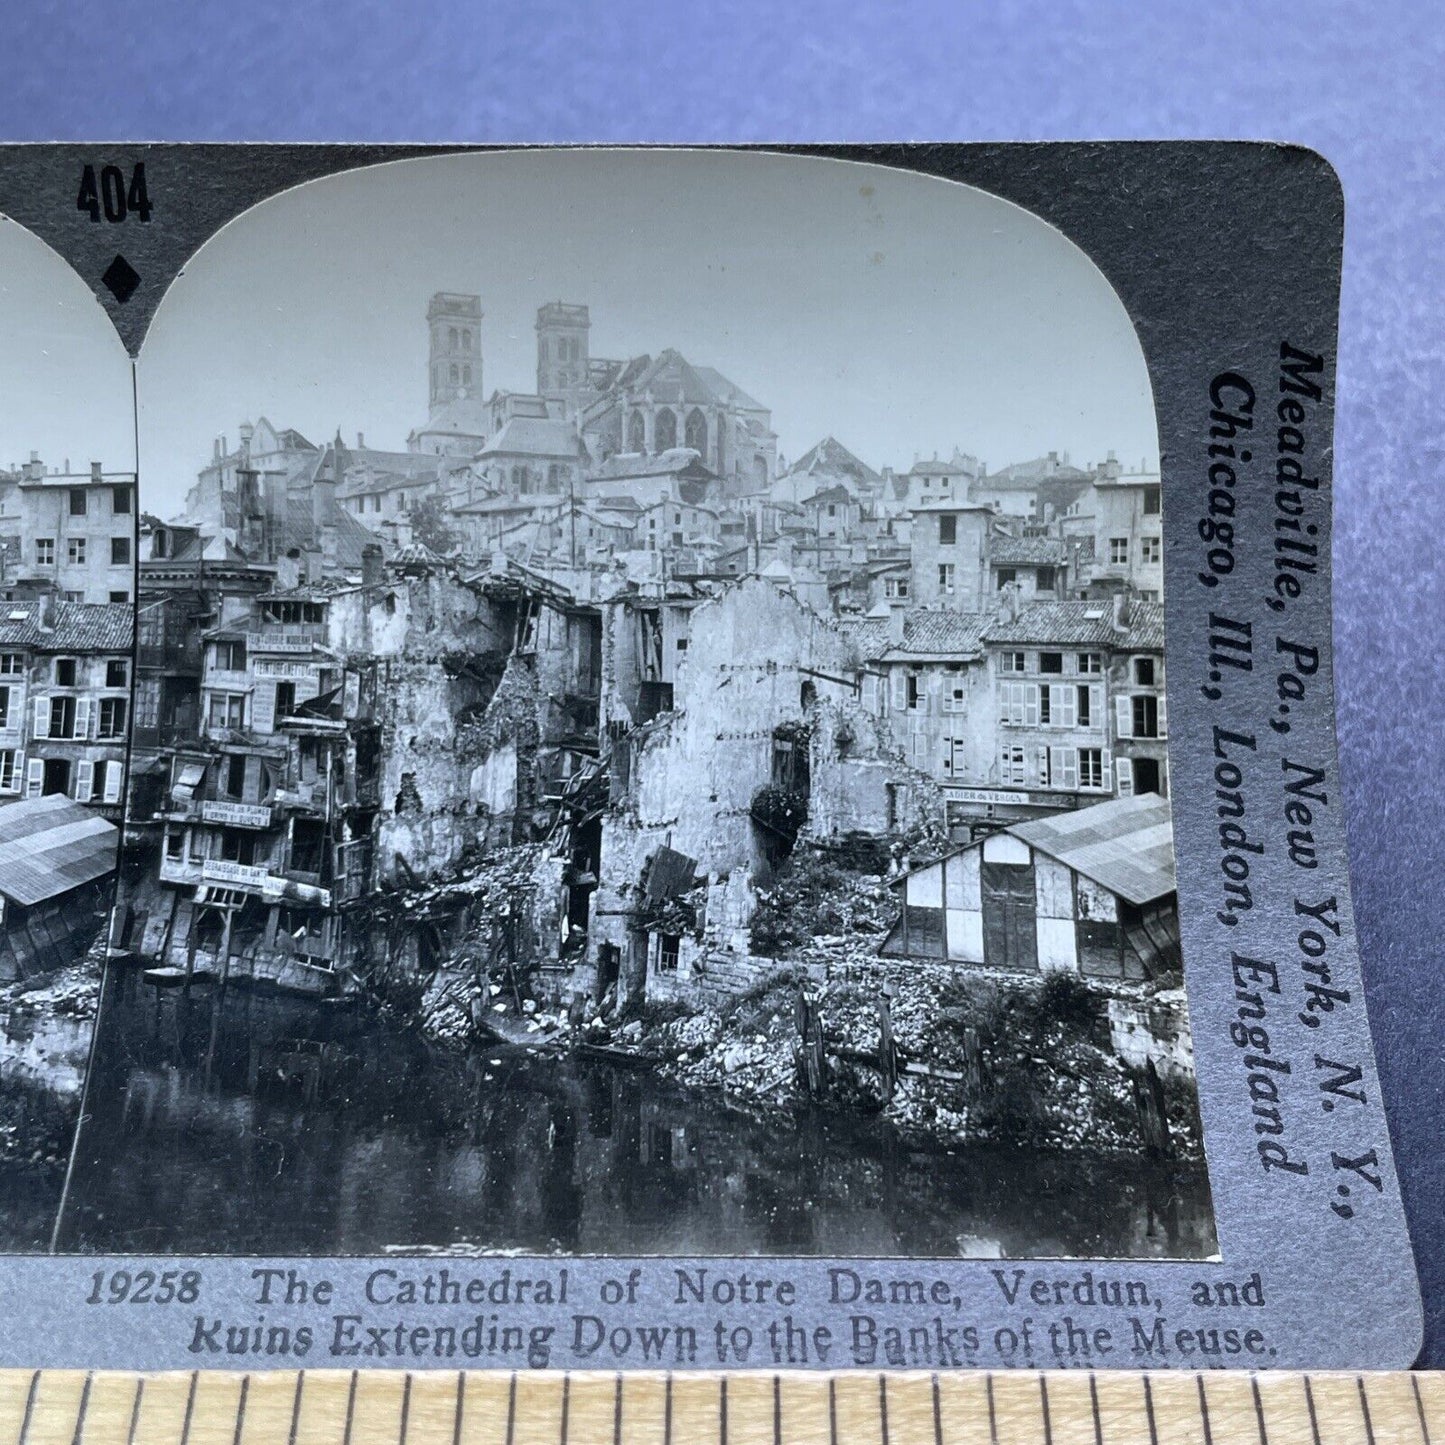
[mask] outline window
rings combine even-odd
[[[885,597],[889,599],[906,599],[909,594],[909,580],[905,577],[890,577],[885,579]]]
[[[1064,669],[1063,654],[1059,652],[1039,652],[1039,672],[1045,674],[1063,675]]]
[[[999,654],[998,669],[1000,673],[1022,673],[1026,671],[1026,654],[1021,651],[1009,651]]]
[[[1071,747],[1053,747],[1048,750],[1047,762],[1050,787],[1071,792],[1079,787],[1078,751]]]
[[[71,517],[84,517],[87,513],[87,494],[85,488],[70,488],[68,498],[68,512]]]
[[[183,856],[184,832],[167,830],[165,837],[165,855],[169,860],[177,862],[181,861]]]
[[[1039,723],[1043,726],[1049,726],[1053,724],[1054,712],[1052,705],[1052,697],[1053,689],[1048,686],[1040,686],[1039,691]]]
[[[111,566],[128,566],[131,562],[131,539],[127,536],[111,538]]]
[[[906,705],[909,710],[919,710],[921,703],[921,696],[919,684],[919,674],[910,671],[906,676],[905,686],[906,690]]]
[[[449,380],[450,384],[455,385],[459,384],[459,368],[455,363],[449,366]]]
[[[19,793],[21,785],[21,757],[16,749],[0,750],[0,793],[9,794]]]
[[[74,537],[67,540],[67,555],[69,563],[77,565],[84,565],[86,561],[87,539],[83,537]]]
[[[946,677],[943,698],[943,710],[947,713],[962,713],[966,710],[965,689],[963,682]]]
[[[126,729],[127,699],[121,698],[105,698],[100,701],[99,710],[98,737],[105,739],[124,738]]]
[[[1162,559],[1162,539],[1158,537],[1147,536],[1142,538],[1140,545],[1141,549],[1140,558],[1142,564],[1159,564]]]
[[[955,590],[955,576],[956,570],[954,564],[938,564],[938,584],[940,592],[946,595],[952,595]]]
[[[679,965],[680,951],[680,935],[663,934],[659,936],[658,963],[658,971],[665,973],[676,973]]]
[[[1078,653],[1077,658],[1077,671],[1081,674],[1092,674],[1096,675],[1102,673],[1102,656],[1097,653]]]
[[[62,600],[69,602],[83,602],[84,598],[84,593],[80,591],[65,590],[62,595]]]
[[[53,538],[37,538],[35,542],[35,557],[36,565],[43,566],[53,566],[55,562],[55,542]]]
[[[57,696],[49,699],[48,725],[44,734],[51,739],[72,739],[76,733],[77,709],[77,699],[69,696]],[[46,700],[38,698],[37,707]]]
[[[677,446],[678,430],[676,414],[670,408],[663,408],[656,413],[654,421],[655,448],[659,451],[668,450]]]
[[[1015,584],[1017,579],[1017,573],[1015,568],[999,567],[997,571],[997,582],[1000,589],[1007,585]]]
[[[1109,539],[1109,564],[1114,565],[1127,565],[1129,560],[1129,542],[1127,537],[1114,537]]]
[[[999,722],[1004,725],[1020,727],[1036,727],[1040,724],[1041,702],[1041,690],[1038,685],[1029,683],[1006,683],[999,686]],[[1046,687],[1042,692],[1047,693]]]
[[[1024,747],[1020,746],[1006,746],[1000,752],[1000,782],[1009,785],[1021,787],[1026,786],[1028,782]]]
[[[1161,511],[1161,489],[1158,485],[1144,488],[1143,499],[1143,515],[1159,515]]]
[[[1135,695],[1132,699],[1132,736],[1138,738],[1155,738],[1160,736],[1159,725],[1159,706],[1158,699],[1151,695]]]
[[[23,675],[26,670],[23,655],[18,653],[0,654],[0,675]]]
[[[246,648],[244,642],[237,640],[221,641],[214,644],[215,652],[215,666],[218,670],[233,671],[244,671],[246,667]]]
[[[73,658],[56,658],[54,665],[54,675],[56,687],[72,687],[76,686],[77,668],[77,661]]]
[[[108,595],[109,604],[128,604],[130,601],[130,594],[128,590],[111,590]]]
[[[1093,748],[1078,749],[1078,786],[1082,789],[1098,790],[1104,788],[1103,753],[1101,749]]]
[[[1087,685],[1079,685],[1076,689],[1076,704],[1077,726],[1085,728],[1092,726],[1092,695],[1095,690]]]
[[[1133,661],[1133,675],[1135,685],[1147,687],[1156,686],[1156,675],[1155,660],[1151,657],[1135,657]]]
[[[956,543],[957,537],[957,518],[953,515],[941,515],[939,519],[939,541],[941,545],[952,545]]]
[[[112,502],[112,510],[114,515],[130,515],[132,510],[132,494],[130,485],[116,485],[111,488]],[[164,555],[163,551],[160,555]]]
[[[212,729],[240,729],[244,727],[244,716],[245,698],[244,694],[231,694],[217,693],[212,695],[210,700],[209,725]]]
[[[1052,566],[1043,566],[1036,569],[1036,589],[1041,592],[1052,591],[1056,588],[1056,569]]]
[[[470,365],[464,365],[462,368],[462,384],[465,386],[470,386],[472,381],[472,370]]]
[[[676,640],[675,646],[678,652],[684,652],[688,649],[689,639],[681,637]]]
[[[1132,796],[1134,792],[1133,764],[1131,759],[1121,757],[1114,760],[1116,790],[1119,796]]]
[[[15,710],[12,706],[13,696],[17,689],[7,686],[0,686],[0,730],[7,730],[16,726],[18,721]]]

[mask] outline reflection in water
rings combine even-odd
[[[1174,1176],[1142,1166],[978,1148],[949,1154],[912,1149],[882,1120],[822,1115],[757,1119],[732,1111],[714,1096],[675,1090],[646,1073],[505,1049],[467,1055],[443,1053],[351,1006],[301,1003],[249,993],[161,995],[128,974],[110,982],[77,1162],[59,1242],[62,1251],[366,1254],[394,1248],[601,1253],[1200,1257],[1216,1249],[1203,1169]]]

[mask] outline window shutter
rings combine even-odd
[[[1024,713],[1024,726],[1037,727],[1040,719],[1039,684],[1025,684]]]
[[[25,769],[25,762],[23,754],[17,751],[10,754],[11,760],[9,777],[5,776],[3,765],[4,755],[0,753],[0,790],[16,794],[23,793]]]
[[[93,788],[94,772],[94,763],[90,760],[80,760],[77,767],[74,797],[76,801],[87,802],[91,800]]]
[[[1100,786],[1107,791],[1111,785],[1113,774],[1112,752],[1105,748],[1101,754],[1102,761],[1101,765]]]
[[[110,760],[106,765],[103,799],[106,803],[113,803],[118,802],[120,798],[123,773],[122,763],[118,760]]]
[[[44,763],[42,759],[35,758],[28,760],[26,776],[26,796],[31,798],[40,796],[44,779]]]
[[[1131,758],[1118,757],[1114,763],[1117,791],[1120,797],[1134,796],[1134,780]]]
[[[39,696],[34,701],[34,736],[39,739],[48,736],[50,720],[50,700],[48,696]]]
[[[1107,721],[1104,713],[1103,702],[1103,688],[1097,684],[1092,684],[1089,689],[1090,701],[1090,714],[1091,726],[1095,729],[1102,731],[1107,731]]]
[[[891,704],[894,711],[903,711],[906,705],[906,697],[903,670],[895,667],[890,672],[891,696]]]
[[[1116,735],[1121,738],[1128,738],[1133,736],[1132,725],[1132,699],[1128,695],[1116,697]]]
[[[86,740],[90,736],[93,707],[93,700],[87,697],[82,697],[77,700],[73,738],[79,740]]]
[[[1053,690],[1052,715],[1058,725],[1067,728],[1074,728],[1077,724],[1077,712],[1076,708],[1077,696],[1072,685],[1056,685]]]
[[[1161,694],[1158,700],[1158,735],[1162,738],[1167,737],[1167,705],[1166,698]]]
[[[1052,775],[1050,769],[1050,749],[1046,746],[1040,746],[1037,751],[1037,767],[1040,786],[1047,787],[1052,785]]]

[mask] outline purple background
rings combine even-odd
[[[1436,475],[1445,457],[1445,357],[1438,328],[1445,267],[1444,211],[1445,21],[1437,7],[1351,3],[1285,9],[1237,3],[1151,6],[1134,3],[862,4],[713,0],[694,15],[686,5],[452,1],[415,8],[387,1],[88,4],[19,6],[7,17],[0,139],[552,141],[939,140],[1198,137],[1292,140],[1319,149],[1340,171],[1348,207],[1338,404],[1335,587],[1339,727],[1359,930],[1373,1024],[1427,1301],[1427,1364],[1445,1365],[1445,976],[1438,950],[1445,926],[1445,567],[1440,563]]]

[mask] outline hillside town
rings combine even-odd
[[[830,435],[790,462],[780,454],[770,409],[729,377],[672,349],[619,361],[592,356],[587,306],[550,302],[536,311],[536,373],[526,390],[485,389],[481,298],[440,292],[427,307],[429,411],[399,450],[306,435],[261,417],[218,439],[175,519],[142,514],[126,856],[111,948],[158,986],[247,979],[303,995],[363,995],[422,1015],[436,1034],[660,1052],[743,1001],[846,981],[897,1001],[920,981],[969,976],[1080,982],[1119,1065],[1157,1074],[1193,1081],[1178,954],[1168,796],[1159,476],[1109,457],[1084,467],[1057,453],[992,470],[961,450],[876,469]],[[789,942],[768,925],[807,875],[828,895],[813,926]],[[899,1035],[880,1074],[893,1094],[892,1062],[924,1047]],[[705,1025],[706,1047],[729,1048],[728,1028]]]
[[[1167,764],[1160,485],[1156,472],[1053,454],[992,469],[961,450],[876,468],[830,435],[788,461],[767,406],[715,369],[671,350],[617,361],[592,356],[587,306],[549,302],[536,311],[536,373],[526,390],[484,389],[481,298],[442,292],[430,299],[427,415],[398,450],[309,437],[260,417],[217,439],[176,517],[138,512],[133,475],[30,461],[0,475],[0,898],[5,909],[0,982],[40,978],[86,953],[108,908],[125,825],[108,955],[161,991],[243,983],[299,997],[364,999],[444,1040],[580,1049],[770,1108],[812,1098],[885,1109],[927,1135],[1004,1137],[1004,1083],[1030,1049],[1083,1050],[1091,1097],[1033,1102],[1024,1131],[1054,1145],[1198,1150],[1192,1059],[1180,975]]]

